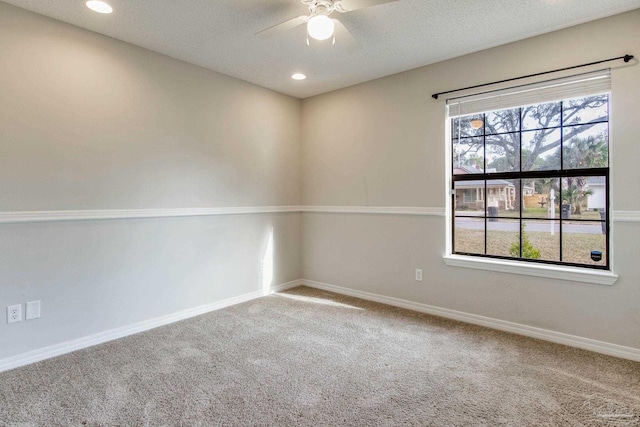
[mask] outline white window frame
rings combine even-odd
[[[613,222],[610,217],[609,232],[609,262],[610,270],[597,270],[585,268],[511,260],[478,257],[453,254],[452,249],[453,223],[452,196],[452,184],[453,179],[451,167],[452,163],[452,146],[451,121],[448,109],[445,120],[446,146],[445,154],[446,184],[445,192],[446,208],[446,250],[443,260],[449,266],[538,277],[611,286],[617,281],[618,275],[613,272],[614,265],[613,260]],[[558,96],[552,100],[572,97],[559,94],[563,91],[562,83],[568,79],[558,79],[527,86],[529,87],[522,92],[520,105],[527,105],[526,100],[534,90],[540,90],[544,94],[545,90],[553,92],[554,88],[549,82],[559,82]],[[479,101],[490,107],[492,100],[484,101],[480,95]],[[606,72],[608,78],[611,70],[597,70],[594,74]],[[564,85],[570,91],[572,83]],[[485,110],[500,109],[494,106]],[[514,88],[508,88],[503,91],[513,91]],[[599,91],[595,84],[593,90]],[[611,140],[609,140],[609,149],[611,150]],[[611,152],[609,158],[611,163]],[[575,80],[577,76],[572,76]]]

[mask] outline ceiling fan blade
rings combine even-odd
[[[348,51],[352,53],[361,49],[362,47],[359,43],[342,23],[336,19],[334,19],[335,29],[335,34],[336,44],[343,46]]]
[[[336,6],[336,10],[342,12],[347,12],[368,7],[375,6],[396,1],[399,0],[341,0]]]
[[[303,15],[286,21],[256,33],[256,36],[263,38],[267,38],[280,33],[294,28],[304,24],[308,22],[308,16]]]

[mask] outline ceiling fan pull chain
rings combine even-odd
[[[309,46],[310,46],[309,37],[307,33],[306,40],[306,45]]]
[[[334,46],[336,41],[335,31],[334,30],[332,42],[332,46]]]

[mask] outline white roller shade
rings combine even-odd
[[[603,93],[610,91],[611,85],[610,69],[597,71],[556,79],[467,96],[447,99],[449,117],[463,116],[490,111],[537,104]]]

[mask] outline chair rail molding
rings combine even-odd
[[[613,222],[640,222],[640,211],[631,211],[621,210],[613,211]]]
[[[399,207],[377,206],[336,206],[314,205],[302,206],[302,213],[327,213],[350,214],[372,214],[395,215],[430,216],[434,216],[445,217],[445,207]]]
[[[403,207],[383,206],[362,206],[292,205],[290,206],[257,206],[235,207],[183,208],[161,209],[113,209],[91,210],[65,210],[0,212],[0,224],[7,224],[39,222],[132,219],[228,215],[270,214],[285,213],[353,214],[368,215],[412,216],[435,217],[446,217],[446,207],[430,207],[408,206]],[[614,222],[620,222],[633,223],[640,222],[640,211],[619,211],[613,211],[612,218]]]
[[[7,223],[18,223],[64,221],[99,220],[152,218],[181,217],[227,215],[266,214],[277,213],[300,212],[300,206],[260,206],[256,207],[222,207],[200,208],[154,209],[120,209],[98,210],[71,210],[49,211],[32,211],[0,212],[0,224]]]

